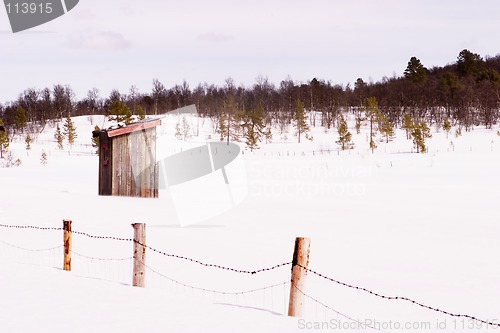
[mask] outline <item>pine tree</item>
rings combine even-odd
[[[370,97],[365,99],[363,103],[362,108],[370,122],[370,148],[373,152],[374,150],[377,146],[374,139],[377,129],[374,128],[374,124],[379,118],[378,102],[377,101],[375,97]]]
[[[186,141],[191,135],[190,136],[191,127],[186,117],[184,116],[182,119],[182,133],[184,141]]]
[[[122,101],[118,100],[115,100],[109,107],[105,114],[108,118],[109,121],[115,121],[119,123],[124,122],[122,123],[129,124],[133,121],[133,119],[132,113],[129,107],[125,105]]]
[[[259,148],[258,145],[263,135],[267,140],[271,140],[272,136],[270,129],[265,130],[266,125],[264,123],[265,114],[262,106],[258,105],[257,107],[246,114],[244,118],[244,122],[243,126],[244,130],[244,135],[246,146],[252,151]]]
[[[422,121],[420,124],[421,129],[422,127],[422,132],[424,136],[424,139],[431,138],[432,138],[432,136],[430,132],[430,129],[425,121]]]
[[[420,121],[422,122],[413,124],[413,128],[411,134],[412,139],[413,137],[413,142],[417,150],[417,153],[423,153],[427,152],[427,148],[425,144],[425,140],[432,137],[431,133],[430,135],[430,130],[425,121]]]
[[[59,124],[57,124],[56,130],[54,136],[54,137],[56,140],[58,145],[58,149],[63,150],[64,148],[63,144],[64,138],[64,136],[61,131]]]
[[[466,49],[465,49],[460,52],[456,62],[457,68],[457,72],[462,76],[473,75],[477,75],[485,67],[485,63],[481,56]]]
[[[221,134],[220,135],[220,141],[224,141],[228,130],[227,129],[226,120],[227,116],[223,114],[219,114],[218,119],[218,126],[217,133]]]
[[[309,126],[306,121],[306,114],[304,106],[304,104],[301,100],[297,100],[296,103],[293,118],[294,127],[296,128],[298,137],[298,143],[300,143],[301,135],[303,132],[305,135],[306,139],[311,140],[312,140],[312,137],[308,134],[310,129]]]
[[[338,132],[339,136],[339,140],[336,141],[337,144],[339,144],[342,150],[350,149],[354,148],[354,144],[352,141],[352,134],[349,132],[347,123],[344,117],[342,115],[340,118]]]
[[[99,150],[100,140],[99,136],[92,136],[91,140],[92,142],[92,147],[96,149],[96,154],[99,154]],[[99,126],[95,125],[94,130],[95,131],[100,131],[100,130]]]
[[[48,162],[47,155],[43,149],[42,151],[41,158],[40,160],[41,164],[45,166],[47,163]]]
[[[250,151],[252,151],[259,148],[258,144],[260,140],[259,141],[259,136],[257,132],[253,126],[248,126],[250,127],[246,128],[244,138],[245,136],[245,143],[248,149],[249,147]]]
[[[406,135],[407,139],[410,139],[410,135],[412,130],[413,130],[413,122],[410,115],[406,113],[405,113],[403,117],[403,123],[401,127],[403,129],[406,131]]]
[[[136,110],[136,114],[137,114],[140,120],[144,120],[146,116],[146,114],[142,106],[140,105],[138,105]]]
[[[21,106],[20,105],[17,109],[14,119],[15,125],[16,125],[16,129],[21,131],[22,132],[23,132],[25,127],[26,127],[27,121],[27,117],[25,109]]]
[[[8,151],[9,145],[9,141],[8,139],[6,130],[0,130],[0,159],[2,159],[4,158],[3,154]],[[4,121],[0,120],[0,125],[3,129],[3,122]]]
[[[176,127],[176,131],[175,135],[177,139],[186,141],[190,136],[190,132],[191,128],[185,116],[183,116],[182,121],[183,122],[177,122]]]
[[[373,154],[374,150],[375,149],[377,148],[377,146],[374,140],[373,141],[373,137],[370,138],[369,146],[372,151]]]
[[[447,134],[447,138],[448,140],[449,133],[452,127],[450,120],[447,118],[446,118],[443,123],[443,129],[446,133]]]
[[[418,154],[420,151],[425,152],[426,149],[425,144],[420,126],[417,124],[416,126],[415,124],[412,130],[411,135],[413,139],[414,146],[416,147],[417,151]]]
[[[243,115],[241,111],[238,108],[235,102],[232,94],[227,94],[221,111],[218,115],[218,128],[217,133],[221,134],[221,141],[226,140],[228,145],[231,140],[240,141],[240,136],[242,128],[241,124]]]
[[[408,63],[408,65],[405,71],[404,70],[404,75],[406,79],[414,83],[422,83],[426,81],[427,77],[427,70],[422,64],[419,59],[415,58],[417,57],[412,57]]]
[[[356,122],[355,127],[357,135],[358,134],[360,134],[360,130],[363,122],[365,119],[360,116],[356,116],[355,120]]]
[[[182,139],[182,132],[180,122],[178,122],[177,121],[175,129],[176,128],[175,134],[174,134],[177,139],[180,140]]]
[[[64,130],[64,135],[67,139],[69,144],[72,145],[73,145],[74,141],[77,137],[76,128],[71,118],[71,117],[68,116],[65,121],[64,126],[63,124]]]
[[[32,140],[30,135],[28,134],[25,139],[26,149],[26,150],[30,150],[31,148],[31,142]]]
[[[380,125],[379,130],[381,133],[386,139],[386,143],[393,140],[395,135],[393,123],[383,114],[380,114]]]

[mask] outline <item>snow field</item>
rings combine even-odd
[[[63,219],[73,219],[73,229],[96,235],[132,238],[131,222],[147,222],[147,243],[153,248],[215,264],[248,270],[260,269],[291,260],[294,238],[298,236],[312,237],[310,268],[333,278],[391,296],[404,296],[451,312],[471,314],[491,321],[498,320],[500,270],[496,264],[500,246],[496,236],[500,230],[497,207],[500,184],[500,139],[494,130],[477,129],[458,138],[435,132],[428,142],[429,154],[411,154],[412,144],[400,130],[392,143],[379,143],[373,155],[368,148],[365,128],[358,136],[351,127],[356,146],[354,150],[337,152],[335,130],[313,129],[314,141],[296,144],[292,132],[285,141],[276,133],[274,142],[254,152],[245,151],[244,158],[249,188],[248,197],[234,209],[195,225],[179,228],[175,205],[168,189],[162,190],[158,200],[97,197],[97,157],[91,155],[90,134],[93,128],[86,116],[73,119],[79,132],[72,150],[58,151],[49,128],[34,140],[28,157],[24,148],[24,138],[10,144],[15,156],[22,159],[22,167],[1,169],[0,223],[61,228]],[[5,273],[0,275],[2,292],[0,328],[6,332],[61,332],[70,326],[74,332],[131,332],[143,326],[146,332],[277,332],[310,331],[296,319],[283,316],[289,285],[280,286],[242,296],[218,295],[181,286],[151,271],[147,272],[147,289],[130,288],[130,260],[101,261],[73,255],[73,272],[61,272],[62,253],[60,248],[40,253],[13,248],[10,244],[29,249],[48,249],[62,244],[62,232],[8,229],[0,231],[0,259]],[[438,323],[446,320],[446,331],[473,331],[448,317],[404,302],[383,300],[359,291],[350,289],[309,274],[306,293],[342,313],[362,321],[375,319],[382,323],[430,322],[436,330]],[[239,274],[202,266],[148,251],[147,265],[160,273],[188,285],[230,292],[248,290],[285,282],[290,278],[289,266],[256,275]],[[73,251],[94,258],[123,259],[133,256],[130,242],[100,240],[74,235]],[[168,116],[159,132],[162,153],[168,156],[186,147],[173,136],[178,116]],[[307,323],[336,319],[351,322],[309,299],[306,303]],[[210,136],[216,140],[207,119],[199,137],[190,138],[191,145],[202,144]],[[42,147],[48,155],[48,164],[43,167],[39,161]],[[94,120],[100,127],[104,118],[95,116]],[[484,324],[474,331],[488,329]],[[349,331],[365,331],[357,327]]]

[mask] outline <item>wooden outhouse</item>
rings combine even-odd
[[[93,132],[93,137],[99,137],[99,195],[108,196],[122,196],[152,198],[158,198],[158,192],[159,172],[156,160],[156,127],[161,124],[161,120],[155,119],[135,123],[124,126],[115,126],[108,129]]]

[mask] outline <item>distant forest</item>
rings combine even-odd
[[[85,98],[77,101],[71,86],[56,85],[51,88],[37,89],[27,89],[19,94],[19,99],[0,105],[0,116],[6,129],[15,129],[16,119],[21,110],[37,132],[42,131],[46,125],[70,116],[108,114],[110,107],[118,102],[126,105],[133,114],[159,115],[184,106],[195,104],[200,114],[205,117],[216,118],[225,112],[229,105],[240,113],[251,112],[257,108],[264,110],[265,125],[279,127],[292,123],[297,101],[304,104],[310,125],[330,128],[339,124],[339,114],[349,112],[358,113],[367,99],[374,98],[378,103],[378,111],[383,114],[397,127],[403,126],[404,116],[408,115],[417,121],[440,125],[448,119],[455,125],[468,131],[475,126],[490,128],[499,121],[500,97],[500,55],[484,58],[465,49],[459,53],[456,61],[443,67],[426,68],[417,57],[410,58],[407,67],[399,77],[385,77],[379,82],[367,82],[359,77],[353,85],[337,85],[316,77],[305,83],[299,83],[287,78],[276,85],[259,76],[252,87],[236,86],[232,78],[227,78],[223,87],[202,82],[192,89],[186,82],[167,89],[159,80],[154,79],[151,92],[142,93],[134,86],[125,94],[114,89],[107,97],[100,96],[97,88],[91,89]]]

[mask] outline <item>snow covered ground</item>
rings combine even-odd
[[[273,144],[263,144],[259,150],[242,154],[249,194],[235,208],[196,224],[180,227],[179,208],[171,189],[162,189],[158,200],[101,197],[97,195],[98,159],[89,143],[94,124],[103,125],[103,117],[74,117],[78,133],[76,145],[61,151],[56,148],[52,127],[35,137],[29,152],[24,149],[24,138],[17,137],[11,145],[14,157],[23,160],[20,167],[0,168],[0,224],[62,227],[62,219],[73,219],[73,229],[95,235],[132,238],[131,223],[147,222],[147,245],[162,251],[233,268],[251,271],[291,261],[295,236],[311,237],[310,268],[335,279],[389,296],[405,296],[425,304],[455,313],[472,315],[493,322],[500,322],[500,269],[498,265],[500,222],[498,211],[500,180],[500,138],[496,130],[478,128],[457,138],[434,130],[427,154],[412,154],[412,144],[400,130],[392,143],[379,143],[373,155],[368,148],[367,129],[353,135],[357,147],[350,151],[337,151],[337,129],[313,128],[314,141],[297,144],[292,128],[285,139],[275,132]],[[252,275],[222,270],[148,252],[147,288],[130,288],[132,246],[130,242],[73,235],[73,272],[62,272],[62,231],[0,228],[0,328],[1,332],[240,332],[366,331],[371,329],[338,314],[311,299],[306,301],[306,317],[302,320],[285,316],[289,290],[290,266]],[[500,330],[465,318],[454,318],[402,301],[381,299],[362,291],[350,289],[309,273],[306,293],[342,314],[385,331],[459,331],[468,332]],[[167,155],[178,152],[187,144],[174,137],[177,116],[168,116],[159,132],[161,153]],[[209,119],[201,123],[190,117],[192,127],[201,126],[200,136],[190,138],[191,145],[215,138]],[[218,195],[205,187],[200,189],[201,194],[216,204]],[[47,154],[47,166],[40,163],[42,148]],[[237,293],[261,288],[265,289],[236,295],[213,292]]]

